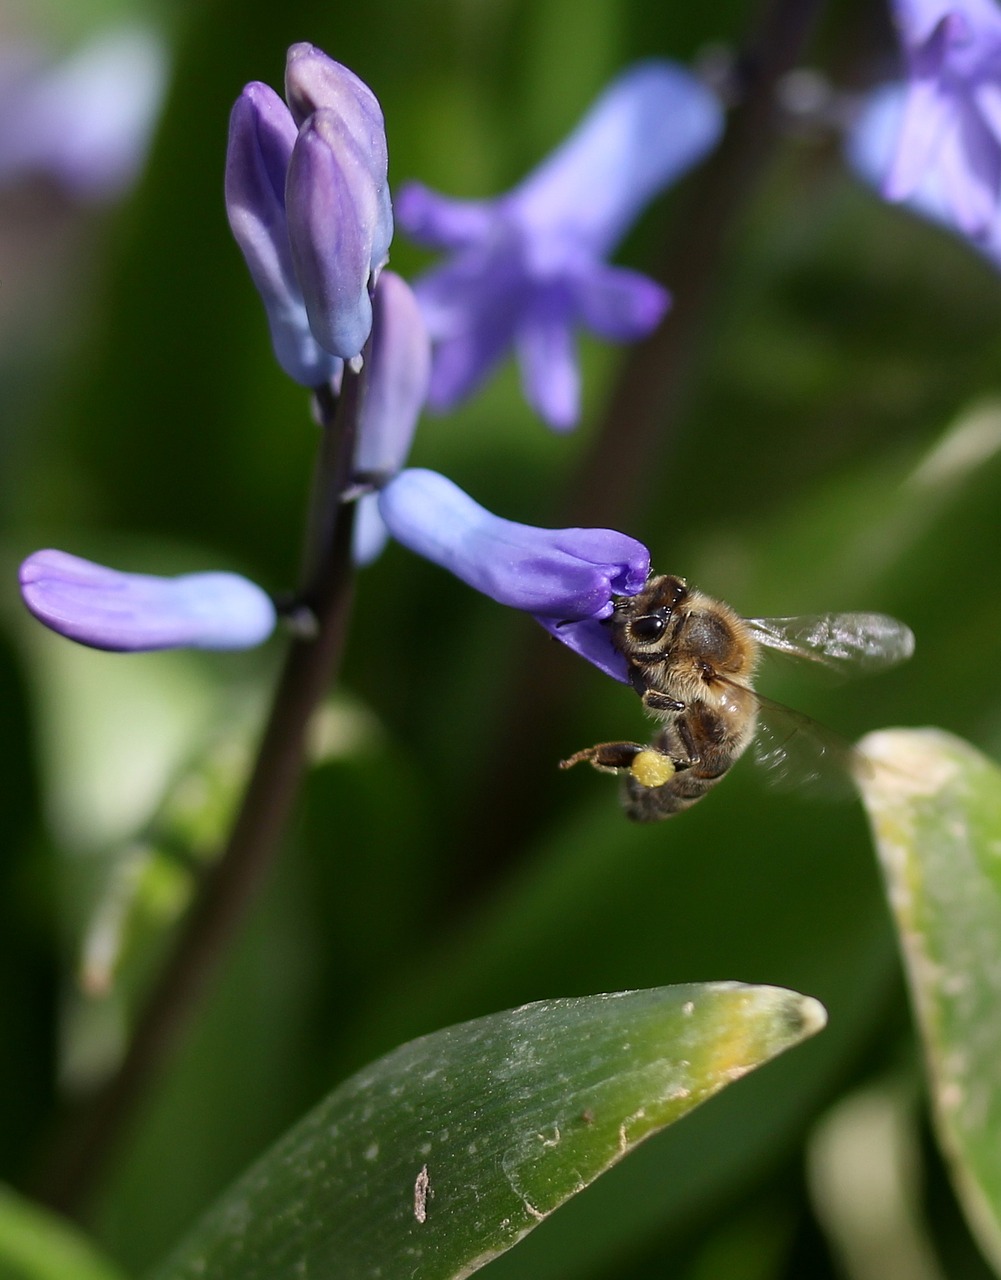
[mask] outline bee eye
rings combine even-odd
[[[642,616],[633,620],[630,627],[631,634],[635,639],[645,642],[651,642],[660,638],[667,626],[667,618],[664,612],[660,612]]]

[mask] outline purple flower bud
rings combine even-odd
[[[403,279],[388,270],[380,274],[373,298],[374,318],[366,387],[359,416],[355,469],[359,476],[390,477],[400,470],[407,460],[418,419],[427,397],[431,363],[430,342],[416,298]],[[359,498],[355,521],[353,556],[357,565],[367,565],[376,559],[389,537],[379,513],[377,493],[366,494]]]
[[[368,378],[359,418],[359,435],[354,466],[359,472],[393,475],[406,463],[418,419],[427,397],[431,363],[430,342],[418,303],[411,289],[401,277],[388,270],[380,274],[374,295],[371,354],[368,363]]]
[[[633,341],[656,327],[670,303],[664,288],[635,272],[609,266],[604,260],[648,201],[714,147],[722,129],[722,107],[705,86],[681,67],[651,60],[631,68],[606,90],[571,137],[515,190],[492,201],[453,201],[417,184],[404,185],[396,200],[399,223],[420,243],[453,251],[455,256],[420,279],[414,286],[435,345],[429,404],[446,410],[471,393],[510,348],[518,354],[526,398],[554,430],[568,430],[579,418],[579,380],[573,332],[582,325],[612,340]]]
[[[226,166],[225,197],[230,226],[265,306],[276,358],[284,371],[301,385],[317,387],[340,375],[341,361],[320,346],[310,329],[304,300],[293,265],[285,208],[285,181],[297,131],[292,115],[280,97],[266,85],[255,82],[246,86],[231,112]]]
[[[369,162],[340,116],[330,108],[315,111],[302,126],[292,152],[286,187],[286,203],[292,254],[313,333],[324,348],[348,360],[360,353],[371,330],[372,312],[369,291],[370,278],[385,262],[392,230],[391,213],[387,223],[384,175],[381,187],[374,177]]]
[[[32,614],[52,630],[89,647],[118,651],[145,651],[171,648],[242,649],[260,645],[273,631],[276,619],[273,603],[262,589],[239,575],[224,572],[194,573],[171,578],[120,572],[61,551],[47,549],[33,554],[20,566],[21,595]]]
[[[227,164],[226,197],[230,222],[267,309],[276,354],[286,373],[306,385],[318,386],[339,376],[340,360],[358,356],[372,327],[370,285],[386,260],[394,226],[387,177],[387,151],[381,111],[371,91],[350,72],[310,45],[296,45],[290,49],[287,71],[291,111],[271,89],[257,83],[246,86],[232,113]]]
[[[503,604],[532,613],[552,634],[617,678],[625,679],[624,663],[614,650],[606,630],[597,624],[612,613],[614,596],[639,592],[649,574],[649,552],[640,542],[613,530],[578,528],[547,530],[505,520],[487,511],[445,477],[429,470],[411,469],[402,472],[379,493],[379,510],[392,536],[412,551],[444,567],[471,586]]]

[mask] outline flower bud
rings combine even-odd
[[[614,596],[637,594],[649,575],[649,553],[642,543],[610,529],[574,528],[551,530],[516,523],[490,513],[445,477],[429,470],[411,469],[401,472],[379,494],[379,511],[392,536],[411,550],[449,570],[460,579],[500,603],[531,613],[557,638],[619,680],[626,680],[625,665],[600,621],[612,613]]]
[[[31,555],[21,566],[20,581],[23,600],[33,616],[51,629],[82,644],[103,650],[142,651],[188,647],[207,649],[241,649],[257,646],[270,636],[276,623],[275,609],[266,592],[240,575],[224,572],[197,573],[171,577],[120,572],[58,550],[42,550]]]
[[[320,346],[311,332],[305,304],[293,263],[285,209],[285,179],[297,133],[295,122],[282,99],[266,85],[257,82],[246,85],[231,113],[225,177],[225,199],[230,226],[265,306],[275,355],[284,371],[303,386],[318,386],[337,376],[341,360]]]

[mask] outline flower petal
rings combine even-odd
[[[458,249],[477,242],[487,236],[496,218],[493,208],[495,202],[487,200],[462,200],[446,197],[417,182],[412,181],[403,184],[396,193],[395,210],[398,223],[416,243],[437,249]]]
[[[546,309],[541,308],[525,319],[517,331],[516,346],[522,374],[522,382],[525,398],[551,428],[560,432],[571,430],[578,420],[580,411],[580,377],[576,356],[576,345],[567,313],[572,310],[564,290]]]
[[[505,520],[487,511],[445,477],[428,470],[410,469],[402,472],[380,492],[379,510],[392,536],[408,548],[452,572],[463,581],[501,603],[558,621],[606,617],[611,613],[613,595],[636,593],[649,575],[649,554],[644,546],[628,536],[609,529],[541,529]]]
[[[609,253],[650,199],[713,149],[723,130],[723,108],[707,87],[681,65],[651,59],[630,67],[605,90],[571,136],[511,194],[527,226],[560,229],[601,257]]]
[[[601,621],[590,619],[568,622],[536,615],[536,620],[553,636],[579,655],[596,666],[604,673],[624,684],[630,684],[629,670],[624,656],[614,647],[609,630]]]
[[[614,341],[632,341],[646,336],[658,325],[670,306],[671,296],[665,288],[642,273],[597,262],[580,274],[573,283],[575,308],[583,324],[602,337]]]
[[[242,649],[259,645],[272,633],[276,621],[273,603],[262,589],[239,575],[222,572],[188,574],[171,578],[120,572],[61,551],[45,550],[34,553],[20,566],[21,595],[32,614],[52,630],[93,648],[120,651],[143,651],[184,647],[211,649]]]

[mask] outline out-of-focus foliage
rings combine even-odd
[[[840,1096],[917,1060],[889,915],[862,810],[769,791],[748,758],[690,813],[646,829],[623,821],[612,780],[555,763],[588,743],[647,731],[638,702],[542,633],[395,546],[360,577],[343,685],[319,724],[313,766],[281,861],[190,1035],[144,1107],[88,1220],[99,1245],[132,1274],[159,1262],[229,1182],[334,1085],[414,1036],[532,1000],[732,978],[807,991],[829,1009],[828,1030],[641,1148],[494,1264],[492,1274],[568,1280],[832,1276],[831,1252],[807,1198],[800,1156],[819,1115]],[[277,591],[293,584],[316,431],[304,395],[274,364],[259,303],[225,224],[221,179],[228,108],[247,79],[280,80],[286,45],[307,38],[356,70],[378,93],[388,124],[391,182],[413,177],[462,197],[510,188],[629,59],[654,54],[689,60],[712,42],[738,43],[751,6],[626,0],[378,0],[356,11],[311,0],[202,0],[162,10],[175,58],[172,88],[145,178],[130,199],[107,211],[67,209],[43,185],[0,194],[0,522],[7,589],[0,663],[4,805],[0,806],[0,1176],[32,1185],[63,1090],[94,1080],[117,1058],[132,1014],[233,786],[214,751],[248,752],[280,644],[248,656],[71,654],[24,616],[13,590],[18,559],[45,544],[150,573],[227,566]],[[756,616],[867,608],[900,616],[917,632],[916,658],[891,675],[830,691],[771,664],[760,686],[852,738],[887,724],[940,724],[996,757],[1001,750],[997,541],[1001,488],[1001,279],[960,243],[878,200],[845,172],[836,140],[803,131],[787,137],[730,235],[680,413],[670,420],[654,502],[635,508],[625,531],[651,546],[655,562]],[[551,437],[523,405],[510,367],[462,411],[419,426],[413,462],[443,470],[493,510],[534,525],[554,524],[593,435],[621,353],[585,344],[585,423],[569,440]],[[809,57],[843,83],[860,84],[890,61],[875,5],[831,0]],[[162,859],[163,875],[142,876],[110,987],[85,996],[77,983],[83,946],[125,882],[138,843]],[[932,1144],[924,1142],[924,1224],[950,1280],[987,1275],[962,1223]],[[664,241],[685,233],[686,186],[650,210],[619,259],[648,270]],[[73,38],[114,8],[52,3],[48,36]],[[205,818],[172,819],[171,787],[205,795]],[[400,237],[392,267],[410,276],[425,260]]]

